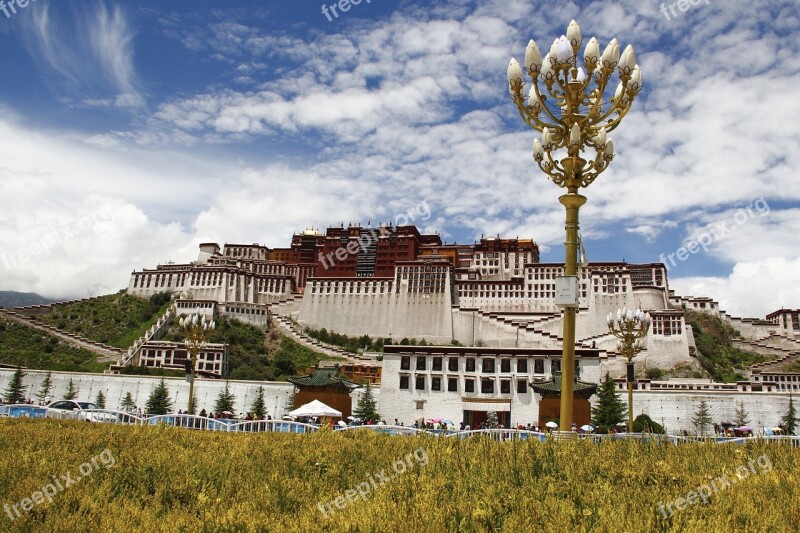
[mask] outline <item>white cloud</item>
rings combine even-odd
[[[43,3],[31,12],[28,39],[31,56],[48,71],[57,74],[59,81],[54,83],[54,90],[64,97],[64,92],[78,105],[95,106],[113,106],[121,108],[139,108],[144,104],[133,62],[133,34],[119,5],[115,5],[110,12],[102,1],[93,3],[94,11],[84,11],[76,10],[73,14],[74,19],[65,24],[63,20],[55,19],[51,16],[51,4]],[[105,97],[84,97],[87,92],[91,94],[103,93]]]
[[[670,279],[670,288],[680,295],[705,296],[713,298],[720,303],[720,308],[733,316],[763,318],[769,313],[781,308],[797,308],[800,301],[800,259],[779,258],[764,258],[736,264],[728,277],[690,277]]]
[[[630,0],[564,4],[559,10],[544,10],[525,0],[491,0],[474,7],[464,2],[442,2],[422,8],[413,4],[380,21],[345,19],[324,33],[293,28],[269,32],[225,10],[185,20],[165,14],[158,19],[163,31],[201,58],[226,69],[212,85],[162,97],[131,126],[84,134],[19,127],[25,118],[0,120],[0,188],[19,199],[19,208],[0,214],[0,227],[22,228],[26,237],[39,240],[48,230],[30,224],[34,217],[58,211],[64,220],[77,217],[87,196],[119,210],[118,233],[130,246],[103,241],[118,263],[106,270],[110,279],[125,281],[128,271],[166,259],[191,260],[198,240],[259,242],[285,247],[293,231],[340,222],[386,220],[425,199],[433,214],[426,227],[441,229],[443,236],[497,234],[535,238],[543,249],[563,243],[563,209],[556,200],[562,192],[535,167],[529,151],[535,133],[522,123],[506,94],[505,67],[510,55],[521,56],[531,35],[544,47],[575,17],[583,24],[584,35],[635,43],[646,89],[613,136],[619,156],[588,190],[589,203],[580,211],[585,240],[617,233],[639,243],[677,233],[685,242],[762,196],[774,207],[767,217],[754,217],[711,245],[708,258],[733,269],[730,277],[672,279],[674,287],[730,302],[731,312],[764,315],[790,286],[792,275],[777,276],[778,269],[797,262],[798,155],[800,102],[793,95],[800,81],[800,44],[784,37],[800,28],[790,0],[766,3],[718,2],[697,6],[668,23],[654,6]],[[84,43],[51,19],[49,9],[36,10],[34,37],[44,65],[75,86],[96,86],[98,81],[78,58],[88,53],[109,90],[83,98],[91,113],[105,106],[132,106],[145,91],[133,68],[133,39],[143,38],[119,9],[101,7],[86,19],[95,36]],[[103,261],[88,241],[55,267],[70,273],[67,262],[97,270]],[[13,271],[16,286],[44,287],[47,268],[37,265],[30,271]],[[746,298],[746,288],[756,271],[770,274],[757,298]],[[260,158],[248,158],[228,142],[264,150]],[[82,292],[82,277],[64,278],[63,290]],[[284,157],[274,142],[293,143],[299,153]],[[26,245],[10,236],[2,240],[5,249]],[[137,241],[140,232],[153,236],[146,242]]]

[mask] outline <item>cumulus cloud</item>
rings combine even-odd
[[[718,275],[689,277],[670,271],[672,286],[680,292],[717,298],[731,313],[764,315],[786,294],[795,299],[791,277],[776,272],[797,262],[798,153],[800,102],[792,96],[800,80],[800,43],[786,38],[800,27],[793,1],[703,3],[667,22],[654,5],[628,0],[565,4],[558,10],[544,10],[525,0],[489,0],[477,6],[461,1],[411,4],[379,21],[345,17],[324,31],[294,27],[266,29],[265,19],[222,8],[201,16],[181,16],[160,10],[154,25],[193,58],[219,65],[222,73],[213,84],[162,94],[136,121],[86,133],[19,127],[25,118],[0,120],[0,177],[22,207],[0,215],[7,227],[28,228],[32,214],[62,207],[67,221],[77,218],[87,197],[120,210],[120,236],[146,232],[159,237],[118,249],[120,264],[107,272],[123,282],[129,270],[168,259],[189,260],[198,240],[258,242],[285,247],[293,231],[340,222],[387,220],[424,199],[433,213],[427,226],[452,240],[471,240],[485,233],[535,238],[545,251],[563,243],[563,209],[556,199],[562,193],[534,166],[529,147],[536,134],[521,122],[506,93],[505,66],[510,56],[520,57],[530,36],[543,48],[576,17],[586,37],[635,43],[646,86],[614,136],[618,154],[611,167],[588,190],[589,203],[580,211],[585,241],[621,234],[634,247],[675,238],[674,251],[761,198],[771,206],[768,215],[757,214],[716,240],[702,254]],[[115,90],[83,98],[90,112],[108,106],[136,105],[146,83],[133,70],[134,18],[101,4],[85,22],[98,32],[78,45],[48,9],[37,10],[32,34],[43,65],[66,83],[86,87],[102,82]],[[90,270],[103,263],[92,252],[69,257]],[[90,82],[76,49],[100,66]],[[28,282],[34,287],[46,276],[42,266]],[[15,287],[24,287],[29,272],[17,271]],[[82,291],[81,281],[63,281],[74,293]],[[41,240],[48,230],[40,228],[26,235]],[[748,286],[760,288],[758,297],[745,297]],[[758,284],[754,273],[768,274]]]

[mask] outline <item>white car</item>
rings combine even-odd
[[[67,418],[85,420],[95,422],[118,422],[116,414],[100,411],[99,407],[94,403],[69,400],[59,400],[51,403],[47,405],[48,415],[53,414],[60,418]]]

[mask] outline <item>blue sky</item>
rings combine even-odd
[[[319,2],[36,0],[0,16],[3,83],[0,90],[0,289],[38,292],[51,297],[75,297],[111,292],[126,286],[131,270],[194,259],[199,241],[253,242],[286,247],[293,231],[351,221],[388,221],[425,201],[433,215],[418,224],[449,242],[471,242],[482,235],[533,237],[542,246],[542,261],[563,261],[563,209],[556,199],[562,193],[534,164],[529,150],[535,135],[521,120],[507,95],[506,68],[511,55],[521,60],[530,37],[544,50],[576,18],[586,40],[595,35],[603,48],[612,37],[635,46],[645,86],[614,136],[617,158],[585,193],[589,200],[580,215],[588,257],[596,261],[670,262],[669,255],[696,241],[706,246],[670,263],[670,285],[679,293],[713,297],[735,315],[760,316],[779,307],[800,307],[800,236],[798,160],[800,103],[791,97],[800,81],[797,1],[688,0],[683,5],[635,0],[565,3],[549,11],[530,1],[364,1],[328,21]]]

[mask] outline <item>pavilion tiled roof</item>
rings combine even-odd
[[[555,394],[560,396],[561,392],[561,379],[553,379],[555,380],[544,382],[534,382],[530,383],[531,388],[536,392],[540,394]],[[597,389],[597,385],[580,381],[576,381],[573,385],[573,394],[588,398],[595,394]]]
[[[353,389],[361,387],[361,385],[346,378],[338,375],[338,369],[316,369],[312,375],[298,376],[293,376],[286,378],[292,383],[298,385],[316,387],[323,387],[333,385],[340,384],[349,389]]]

